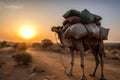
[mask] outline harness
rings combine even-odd
[[[67,73],[67,71],[66,71],[68,67],[70,64],[70,63],[66,65],[64,63],[63,58],[61,54],[59,54],[60,60],[63,67],[64,68],[64,72]],[[56,32],[55,35],[55,39],[57,44],[60,44],[61,49],[63,45],[62,44],[58,42],[56,35]]]

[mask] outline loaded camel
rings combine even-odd
[[[81,80],[87,80],[85,75],[84,66],[84,51],[87,51],[85,50],[91,49],[93,54],[95,58],[96,64],[95,68],[92,74],[89,75],[93,77],[94,77],[96,73],[99,63],[101,64],[101,76],[100,80],[105,80],[103,70],[104,63],[103,58],[105,53],[104,50],[104,45],[102,40],[95,39],[93,40],[98,42],[98,43],[94,45],[90,44],[88,45],[87,46],[86,41],[90,39],[88,38],[83,38],[77,39],[73,38],[67,39],[64,37],[63,36],[63,32],[62,28],[64,27],[61,26],[57,26],[59,27],[52,27],[51,30],[52,31],[57,33],[61,43],[70,49],[71,53],[71,67],[69,72],[68,74],[67,72],[68,76],[72,76],[72,72],[74,63],[74,51],[75,51],[80,54],[81,59],[81,63],[82,73],[83,73],[82,78]],[[99,60],[100,58],[100,62]]]

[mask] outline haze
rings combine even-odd
[[[91,12],[95,14],[99,15],[103,18],[101,22],[103,27],[110,28],[110,31],[108,40],[105,42],[120,42],[120,36],[119,38],[120,30],[120,9],[119,11],[120,5],[120,0],[0,0],[0,40],[20,41],[26,41],[25,39],[21,38],[17,33],[19,30],[19,28],[25,25],[29,25],[34,27],[36,30],[36,37],[32,38],[34,39],[26,40],[29,41],[40,41],[45,38],[52,39],[50,40],[55,41],[55,34],[50,30],[52,26],[58,26],[63,24],[61,23],[65,20],[64,19],[62,16],[64,13],[70,9],[75,9],[81,11],[85,9],[85,8],[89,10]]]

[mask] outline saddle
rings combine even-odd
[[[89,45],[97,45],[102,42],[102,40],[93,38],[85,38],[84,40],[84,44]]]
[[[84,38],[83,40],[83,44],[85,48],[85,52],[86,51],[92,47],[94,47],[101,43],[102,41],[103,40],[92,38]]]

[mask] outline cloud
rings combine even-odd
[[[23,5],[15,3],[16,4],[14,4],[10,2],[7,3],[3,1],[0,1],[0,9],[23,9],[25,7]]]
[[[10,9],[22,9],[25,8],[21,5],[6,5],[5,8]]]

